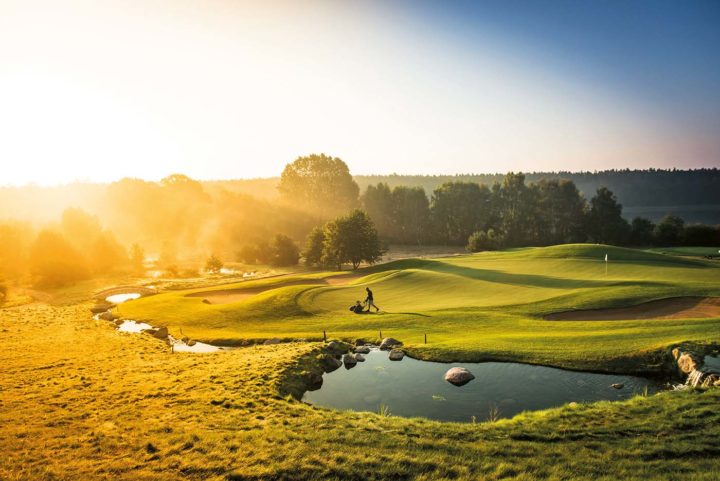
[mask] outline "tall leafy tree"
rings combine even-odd
[[[299,260],[299,249],[293,240],[285,234],[276,234],[271,243],[272,256],[270,262],[273,266],[290,266],[297,265]]]
[[[654,236],[655,224],[649,219],[641,217],[635,217],[631,223],[630,236],[629,241],[632,246],[648,246],[654,244]]]
[[[346,164],[340,158],[327,156],[323,154],[313,154],[305,157],[300,157],[293,162],[288,164],[282,172],[278,188],[282,196],[289,202],[311,210],[323,218],[327,218],[356,207],[358,203],[359,188],[353,179]]]
[[[324,228],[323,262],[328,265],[336,265],[340,270],[343,264],[348,263],[352,264],[353,269],[357,269],[362,262],[372,264],[381,258],[382,250],[377,232],[369,216],[363,210],[355,210],[349,214],[338,218],[326,224]]]
[[[531,225],[534,224],[536,229],[535,238],[541,245],[547,245],[580,242],[585,240],[584,229],[585,212],[588,204],[572,181],[555,179],[549,180],[543,179],[531,185],[536,202]]]
[[[303,255],[306,265],[319,267],[323,265],[323,248],[325,237],[324,231],[322,227],[316,227],[307,235],[305,247]]]
[[[414,187],[396,186],[392,192],[392,213],[395,230],[394,240],[401,243],[414,243],[421,244],[426,236],[430,215],[429,202],[424,190],[422,187]]]
[[[535,228],[537,220],[535,214],[537,206],[534,190],[530,190],[525,184],[525,174],[511,172],[506,175],[498,192],[499,196],[499,206],[500,229],[503,233],[507,245],[514,246],[525,245],[536,242]]]
[[[590,237],[594,242],[612,244],[623,244],[627,238],[630,228],[628,223],[622,216],[622,205],[618,203],[615,195],[608,189],[604,187],[600,187],[590,202],[590,209],[587,218],[587,231]]]
[[[673,246],[680,245],[683,238],[684,230],[684,221],[679,217],[668,214],[662,218],[655,228],[655,237],[658,245],[667,246]]]
[[[393,194],[387,183],[379,183],[376,185],[369,185],[361,198],[363,207],[372,220],[380,236],[387,239],[394,239],[396,234],[395,217],[395,210]]]
[[[490,216],[490,191],[487,187],[475,183],[459,182],[450,182],[442,185],[433,192],[430,209],[433,225],[441,241],[457,245],[465,245],[470,234],[478,230],[483,230]]]

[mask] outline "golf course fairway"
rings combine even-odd
[[[325,332],[329,338],[376,340],[382,335],[401,339],[412,357],[444,361],[512,360],[572,368],[629,372],[652,372],[658,369],[650,354],[682,341],[711,342],[720,339],[720,316],[711,317],[580,321],[543,319],[547,315],[565,311],[627,307],[654,300],[681,297],[720,297],[720,266],[715,262],[602,245],[578,244],[438,258],[403,260],[363,269],[346,283],[326,281],[343,273],[330,272],[285,276],[201,289],[167,292],[125,303],[116,308],[117,316],[169,327],[170,333],[208,342],[230,345],[271,338],[320,340]],[[371,287],[381,311],[363,315],[352,314],[347,308],[356,300],[364,298],[364,287]],[[254,294],[235,302],[207,304],[202,294],[229,290],[235,295],[245,289]]]

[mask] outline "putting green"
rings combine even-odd
[[[617,308],[665,298],[687,296],[720,297],[720,266],[713,262],[601,245],[578,244],[450,257],[430,260],[407,259],[362,270],[364,277],[349,280],[349,284],[298,284],[338,276],[336,272],[253,281],[216,287],[237,294],[246,289],[255,294],[233,303],[204,304],[201,297],[190,297],[197,292],[209,293],[214,289],[170,292],[129,302],[118,307],[120,316],[168,326],[171,332],[206,341],[231,343],[241,339],[278,337],[319,339],[325,330],[329,337],[368,338],[391,335],[404,341],[414,355],[443,360],[509,359],[585,368],[600,368],[619,358],[637,357],[648,351],[685,341],[720,341],[720,317],[561,322],[542,319],[547,314],[571,310]],[[371,286],[382,312],[356,316],[347,309],[355,300],[364,298],[364,287]]]

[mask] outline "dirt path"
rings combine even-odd
[[[658,300],[623,308],[600,309],[569,311],[550,314],[543,317],[547,320],[578,320],[582,321],[593,320],[623,320],[656,319],[699,318],[709,318],[720,317],[720,298],[708,297],[677,297]]]

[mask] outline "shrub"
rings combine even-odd
[[[220,272],[223,267],[223,263],[216,255],[212,254],[206,261],[205,265],[205,269],[208,273],[215,274]]]
[[[296,265],[299,260],[299,249],[293,240],[289,237],[282,234],[277,234],[273,240],[271,247],[272,251],[272,255],[270,263],[275,266],[289,266]]]
[[[492,228],[485,231],[477,231],[470,235],[466,249],[468,252],[477,252],[489,250],[495,250],[503,246],[503,237]]]

